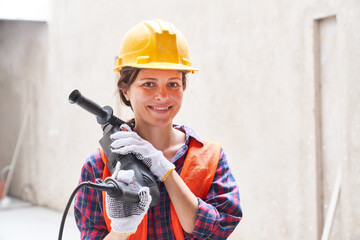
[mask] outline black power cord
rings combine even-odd
[[[63,231],[67,214],[73,200],[78,190],[79,190],[83,187],[86,187],[102,191],[106,191],[110,196],[120,198],[126,197],[127,200],[131,201],[138,202],[139,200],[137,193],[127,191],[123,189],[118,185],[116,181],[111,178],[109,178],[105,179],[105,183],[102,179],[97,178],[95,183],[88,181],[80,183],[75,189],[72,193],[68,201],[63,214],[58,237],[58,240],[62,240]]]
[[[73,200],[78,190],[82,188],[82,187],[89,186],[89,182],[83,182],[79,184],[72,193],[68,201],[63,214],[61,223],[58,238],[58,240],[61,240],[62,238],[63,230],[67,214]]]

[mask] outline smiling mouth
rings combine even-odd
[[[171,107],[172,106],[166,107],[161,107],[149,106],[149,108],[157,111],[166,111],[170,109]]]

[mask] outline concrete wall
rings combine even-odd
[[[76,87],[87,96],[103,104],[110,104],[117,108],[118,116],[129,116],[129,111],[122,108],[115,93],[116,76],[112,71],[121,39],[127,30],[141,20],[159,18],[173,22],[185,35],[189,43],[193,64],[201,70],[190,78],[183,107],[175,122],[189,124],[204,138],[222,143],[240,188],[244,218],[230,239],[317,239],[325,220],[334,181],[337,171],[327,171],[329,163],[332,169],[342,169],[341,192],[332,233],[332,239],[356,239],[360,237],[360,214],[357,205],[359,201],[360,143],[360,84],[358,80],[360,55],[360,4],[357,0],[301,1],[171,1],[66,1],[52,1],[51,16],[47,24],[36,27],[47,61],[35,70],[39,80],[33,80],[30,96],[35,101],[32,116],[32,125],[18,167],[30,166],[30,178],[27,169],[19,170],[11,189],[11,194],[29,199],[38,204],[62,210],[77,183],[81,167],[85,159],[97,146],[101,131],[93,117],[76,106],[70,105],[67,101],[68,94]],[[3,76],[20,76],[17,68],[7,66],[7,61],[18,61],[18,49],[26,42],[20,35],[20,43],[7,53],[10,57],[0,59],[1,73],[1,92],[11,94],[18,111],[23,112],[25,102],[30,102],[28,95],[8,92],[5,88],[17,89],[18,85]],[[2,156],[11,157],[8,150],[16,140],[12,134],[20,123],[21,113],[17,113],[6,121],[14,122],[8,129],[5,121],[1,123],[1,143],[8,142],[1,150]],[[28,32],[17,28],[7,22],[1,24],[1,56],[11,41],[12,31]],[[342,142],[335,144],[339,157],[334,164],[327,160],[330,151],[325,145],[337,136],[342,136]],[[330,26],[336,33],[318,39],[327,28],[321,21],[330,17],[336,20]],[[327,78],[324,74],[330,67],[325,57],[337,60],[335,72],[337,77]],[[1,116],[7,111],[6,100],[1,93]],[[323,45],[335,41],[336,55]],[[33,194],[23,195],[27,184],[33,186]],[[333,108],[328,99],[339,99],[340,105]],[[337,122],[329,124],[327,120],[336,116]],[[323,89],[341,89],[333,94]],[[330,126],[339,127],[333,135]]]
[[[14,156],[16,144],[21,145],[18,157],[13,160],[18,160],[16,165],[11,186],[11,192],[24,199],[36,201],[36,183],[46,177],[39,172],[38,165],[42,162],[40,149],[38,148],[39,134],[43,129],[41,124],[39,124],[39,119],[46,120],[49,114],[41,112],[39,101],[44,101],[40,98],[41,92],[46,91],[44,87],[45,78],[47,70],[48,52],[48,36],[46,23],[42,22],[14,21],[6,21],[0,20],[0,54],[3,58],[0,62],[0,94],[1,98],[0,103],[1,124],[0,133],[0,149],[1,155],[0,168],[3,169],[9,165]],[[8,175],[3,175],[2,178]]]

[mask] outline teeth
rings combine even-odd
[[[166,110],[169,108],[165,107],[152,107],[156,110]]]

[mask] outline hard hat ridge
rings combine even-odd
[[[158,19],[141,22],[126,33],[121,45],[119,57],[117,61],[117,65],[114,71],[119,73],[123,67],[159,69],[178,70],[189,72],[193,72],[199,69],[192,68],[189,54],[188,45],[184,37],[178,29],[171,23]]]

